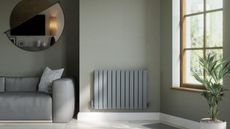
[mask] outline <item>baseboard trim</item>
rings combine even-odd
[[[189,129],[199,129],[200,127],[199,122],[194,121],[186,119],[183,118],[170,115],[164,113],[160,113],[160,121],[163,123],[169,123],[173,125],[176,125],[181,127],[185,127]]]
[[[160,113],[155,113],[151,112],[147,113],[149,112],[143,113],[139,112],[137,113],[131,112],[133,113],[120,113],[116,112],[112,113],[108,112],[81,112],[79,113],[78,114],[78,120],[84,120],[88,121],[92,120],[95,121],[99,121],[104,120],[102,121],[111,120],[131,120],[129,121],[136,120],[156,120],[156,121],[160,119]]]
[[[190,129],[198,129],[199,127],[199,122],[194,121],[178,117],[162,113],[156,112],[148,112],[142,113],[144,112],[137,112],[139,113],[134,112],[126,113],[128,112],[123,113],[119,112],[112,112],[114,113],[108,112],[82,112],[78,113],[78,120],[83,121],[113,121],[111,120],[118,121],[116,120],[125,121],[133,121],[137,120],[142,121],[147,120],[154,121],[158,121],[162,123],[166,123],[177,126],[184,127]]]
[[[52,123],[52,120],[0,120],[0,123]]]

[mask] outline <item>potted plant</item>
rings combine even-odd
[[[205,118],[201,119],[200,123],[201,129],[226,129],[227,123],[226,121],[221,121],[223,120],[218,119],[219,115],[219,112],[218,107],[224,96],[224,92],[226,91],[223,86],[223,79],[226,75],[230,74],[230,61],[225,61],[222,59],[217,59],[216,55],[212,55],[210,54],[205,58],[199,58],[199,62],[202,68],[203,70],[204,68],[205,77],[193,71],[193,75],[198,82],[205,86],[205,90],[202,92],[202,96],[204,96],[208,103],[209,108],[208,115],[209,113],[209,118]]]

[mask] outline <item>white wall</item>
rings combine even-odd
[[[80,0],[80,111],[85,112],[90,111],[89,105],[91,96],[93,79],[92,72],[96,69],[124,69],[147,68],[149,72],[149,98],[150,106],[148,111],[160,111],[160,0]]]

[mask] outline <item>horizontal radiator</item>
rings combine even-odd
[[[133,109],[142,110],[147,108],[147,93],[148,83],[147,77],[148,75],[146,70],[97,70],[95,71],[94,72],[94,82],[93,93],[94,91],[92,106],[93,109]]]

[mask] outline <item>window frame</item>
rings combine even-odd
[[[223,50],[223,45],[220,47],[207,47],[207,38],[206,34],[207,30],[207,14],[215,12],[223,11],[223,6],[222,8],[207,10],[206,6],[207,0],[202,0],[204,1],[203,5],[204,3],[203,11],[189,14],[186,14],[186,0],[180,0],[180,81],[180,87],[185,88],[199,89],[203,90],[206,88],[202,85],[188,83],[184,83],[186,82],[186,75],[185,60],[186,62],[185,53],[186,51],[201,50],[202,50],[204,58],[206,58],[206,51],[209,50]],[[186,48],[186,22],[186,18],[193,16],[201,15],[202,13],[203,15],[203,21],[204,26],[203,39],[203,46],[198,48]],[[204,73],[203,72],[205,78],[206,76],[204,71]]]

